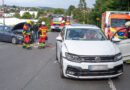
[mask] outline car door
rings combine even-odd
[[[117,45],[120,49],[123,57],[123,61],[130,60],[130,38],[128,36],[128,34],[126,39],[120,39],[119,38],[120,42],[116,42]],[[118,38],[116,37],[115,37],[117,33],[121,31],[123,29],[118,30],[112,37],[112,41],[114,38]]]
[[[4,37],[3,39],[4,30],[4,26],[0,26],[0,41],[3,41]]]
[[[64,31],[63,29],[61,33],[60,31],[60,33],[56,39],[57,41],[56,45],[57,49],[56,47],[57,54],[57,58],[60,63],[60,58],[61,54],[62,44],[64,40],[65,29]]]
[[[11,28],[7,26],[5,26],[4,29],[3,36],[3,40],[9,42],[11,41],[12,35]]]
[[[119,47],[121,51],[123,58],[124,61],[129,60],[130,60],[130,39],[124,39],[126,40],[122,40],[118,43],[120,44],[117,44]]]

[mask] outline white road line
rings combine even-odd
[[[112,80],[110,78],[108,81],[109,87],[110,85],[111,90],[117,90]]]

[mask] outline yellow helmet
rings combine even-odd
[[[27,24],[31,24],[31,21],[29,20],[26,21]]]

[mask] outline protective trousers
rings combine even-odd
[[[31,47],[30,44],[30,37],[31,36],[27,35],[25,37],[24,35],[24,40],[23,47],[30,48]]]
[[[39,47],[45,47],[45,43],[46,37],[44,36],[40,36],[39,41]]]

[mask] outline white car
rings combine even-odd
[[[56,39],[57,40],[56,45],[56,57],[61,67],[61,77],[74,78],[85,79],[104,78],[111,78],[119,76],[123,73],[123,62],[121,53],[118,47],[113,43],[109,40],[107,40],[107,39],[103,32],[98,27],[91,25],[84,25],[76,24],[78,25],[74,25],[66,26]]]

